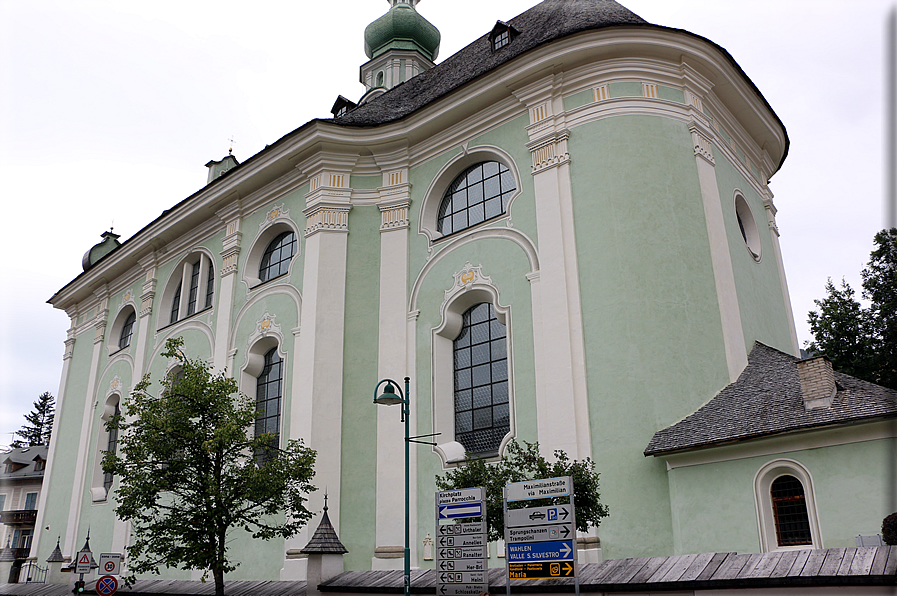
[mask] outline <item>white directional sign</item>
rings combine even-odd
[[[555,505],[557,506],[538,507],[512,510],[507,511],[507,523],[508,527],[516,527],[540,525],[553,525],[573,522],[573,514],[572,507],[568,505]]]
[[[483,592],[488,592],[488,583],[478,584],[463,584],[441,583],[437,582],[437,587],[436,591],[438,596],[478,596]]]
[[[437,492],[436,500],[438,505],[443,505],[464,503],[479,502],[485,501],[484,490],[481,486],[476,488],[472,488],[457,490]]]
[[[524,543],[563,540],[575,535],[572,523],[563,525],[547,526],[538,526],[518,528],[508,528],[508,541],[515,543]]]
[[[446,490],[436,493],[436,596],[476,596],[489,590],[489,580],[486,574],[488,568],[486,562],[486,491],[481,487],[456,490]],[[460,518],[479,518],[478,520],[462,523],[446,523],[447,521]]]
[[[438,563],[437,568],[440,571],[485,571],[486,567],[484,562],[479,559],[463,559],[461,560],[442,560]]]
[[[486,571],[464,572],[447,572],[439,571],[437,574],[437,578],[440,583],[482,584],[486,582]]]
[[[444,536],[438,537],[436,541],[437,546],[442,547],[463,547],[486,546],[485,534],[477,534],[465,535]]]
[[[76,567],[75,573],[82,574],[88,574],[91,570],[91,562],[92,558],[90,550],[82,550],[77,554]]]
[[[506,488],[508,501],[515,501],[570,496],[572,492],[572,483],[570,477],[559,477],[555,478],[529,481],[508,484]]]
[[[485,534],[486,530],[486,524],[484,520],[475,522],[448,524],[438,526],[438,535],[443,536],[451,536],[477,534]]]
[[[485,546],[481,546],[477,547],[437,548],[438,558],[442,560],[445,559],[473,559],[480,558],[485,559],[486,555],[486,550]]]

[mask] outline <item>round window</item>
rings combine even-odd
[[[743,196],[739,195],[735,195],[735,209],[737,221],[741,235],[748,250],[754,260],[759,261],[761,257],[761,244],[759,230],[751,211]]]

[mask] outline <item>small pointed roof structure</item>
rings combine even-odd
[[[60,546],[60,537],[58,537],[56,546],[46,561],[46,562],[50,563],[59,562],[64,562],[64,558],[61,551]]]
[[[15,560],[14,550],[10,547],[10,538],[8,535],[7,539],[7,543],[6,547],[0,550],[0,563],[9,562],[14,562]]]
[[[346,554],[348,551],[340,541],[329,519],[327,501],[327,497],[325,494],[325,504],[323,508],[323,515],[318,527],[309,542],[300,552],[306,554]]]

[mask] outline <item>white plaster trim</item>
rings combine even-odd
[[[246,302],[234,318],[229,334],[230,340],[228,357],[232,359],[235,354],[230,354],[236,349],[236,330],[240,327],[243,318],[252,307],[269,296],[280,294],[284,294],[292,298],[295,304],[296,310],[296,321],[300,320],[302,305],[302,296],[297,288],[290,284],[280,284],[276,285],[267,286]]]
[[[247,350],[260,339],[270,336],[277,338],[278,345],[283,345],[284,341],[284,337],[281,330],[281,326],[276,323],[276,315],[272,315],[266,310],[261,318],[257,322],[254,330],[247,340]]]
[[[421,285],[429,272],[439,261],[456,249],[467,244],[481,239],[490,238],[506,239],[520,246],[527,258],[532,272],[538,271],[540,267],[538,252],[533,242],[523,233],[515,229],[501,228],[482,228],[465,235],[455,237],[430,259],[420,271],[411,292],[408,312],[418,311],[417,301]]]
[[[150,357],[150,362],[154,361],[163,349],[168,338],[175,336],[187,330],[192,329],[199,330],[207,337],[210,354],[214,354],[215,342],[214,332],[209,324],[198,318],[192,318],[185,321],[181,321],[166,328],[161,332],[157,333],[155,346]]]
[[[514,177],[516,190],[509,198],[503,215],[509,217],[513,202],[522,193],[522,183],[518,167],[509,153],[497,146],[485,145],[469,148],[464,145],[460,153],[448,161],[433,178],[424,196],[420,214],[418,233],[424,235],[430,243],[436,242],[444,237],[437,231],[438,210],[446,191],[453,181],[467,168],[478,163],[486,161],[496,161],[507,167]],[[468,229],[474,229],[488,222],[482,222]]]
[[[897,437],[897,429],[892,421],[875,421],[815,429],[747,440],[736,444],[705,448],[691,452],[656,456],[666,460],[668,470],[684,467],[697,466],[786,453],[872,441]]]
[[[454,341],[461,329],[463,313],[476,304],[487,302],[492,304],[496,317],[505,327],[506,332],[509,400],[509,431],[499,444],[499,454],[516,434],[516,417],[512,342],[511,308],[500,304],[498,288],[489,277],[482,275],[482,266],[473,266],[468,262],[461,270],[453,274],[453,285],[445,291],[445,298],[440,308],[442,323],[431,331],[432,354],[431,405],[433,433],[442,433],[434,439],[439,443],[432,449],[441,459],[443,470],[464,460],[464,450],[455,439],[454,418],[454,364],[453,355]]]
[[[792,459],[778,458],[767,463],[758,470],[753,481],[755,504],[757,516],[761,552],[768,552],[778,550],[791,550],[796,547],[779,547],[777,540],[770,491],[770,486],[776,478],[786,475],[795,476],[801,483],[804,490],[806,507],[811,534],[812,545],[802,546],[801,548],[824,549],[817,511],[814,485],[810,471],[799,462]]]
[[[120,306],[111,326],[107,338],[107,352],[110,356],[120,351],[129,351],[139,331],[139,321],[141,317],[141,310],[138,310],[137,306],[131,295],[127,301],[123,302]],[[123,326],[129,314],[127,311],[133,311],[135,315],[135,320],[130,344],[124,348],[119,348],[118,344]]]
[[[288,213],[281,213],[268,224],[260,227],[255,237],[249,245],[250,247],[243,264],[243,273],[240,278],[246,289],[248,297],[262,282],[258,276],[260,263],[265,251],[274,238],[282,233],[290,231],[294,233],[296,241],[296,251],[290,262],[287,274],[276,279],[290,279],[292,275],[294,266],[301,253],[301,236],[300,228],[292,219],[288,217]],[[278,282],[271,280],[265,283]]]

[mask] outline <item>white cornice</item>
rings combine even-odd
[[[677,468],[715,463],[757,457],[786,454],[790,452],[836,446],[897,437],[897,427],[893,420],[885,421],[877,421],[851,424],[813,429],[747,440],[732,444],[706,448],[684,453],[656,456],[666,461],[668,471]]]
[[[279,197],[270,196],[301,185],[305,178],[294,169],[299,164],[306,175],[325,166],[321,160],[333,159],[344,167],[368,152],[377,155],[408,151],[407,166],[413,167],[523,113],[524,108],[513,94],[551,73],[559,73],[556,82],[564,93],[578,84],[584,85],[590,69],[597,75],[605,65],[626,65],[634,75],[639,72],[652,81],[686,81],[699,87],[712,87],[712,92],[704,99],[736,142],[761,167],[764,177],[776,167],[785,149],[785,132],[747,80],[719,48],[699,37],[673,30],[645,27],[622,27],[587,31],[539,46],[394,123],[368,127],[344,127],[315,119],[287,135],[182,202],[177,208],[146,227],[96,267],[75,279],[49,300],[55,307],[65,309],[85,299],[101,278],[118,279],[131,270],[136,259],[164,246],[164,253],[178,253],[195,231],[212,221],[221,226],[211,215],[240,199],[245,210]],[[748,138],[769,155],[761,156],[750,155]],[[642,57],[621,62],[620,55]]]

